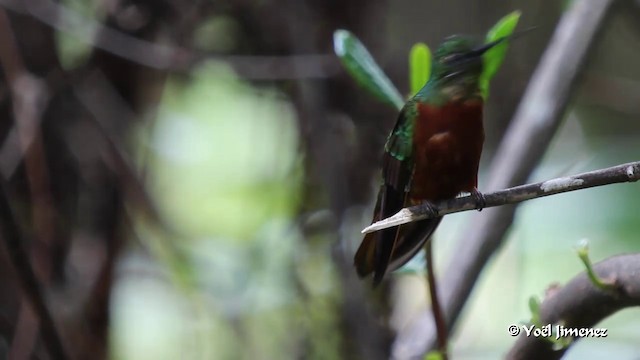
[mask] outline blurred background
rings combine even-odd
[[[514,43],[494,81],[485,115],[487,137],[481,170],[480,190],[485,191],[482,177],[555,26],[569,2],[522,0],[463,1],[177,0],[0,0],[0,139],[0,167],[4,187],[28,255],[71,359],[388,359],[395,332],[407,326],[428,303],[420,258],[375,290],[356,277],[351,258],[371,217],[383,144],[398,115],[394,109],[377,101],[347,76],[333,53],[333,31],[344,27],[360,38],[400,91],[408,93],[407,55],[413,43],[421,41],[433,48],[447,35],[458,33],[482,36],[498,19],[514,10],[522,10],[520,28],[536,25],[538,29]],[[640,251],[638,186],[633,184],[601,187],[527,202],[521,206],[504,246],[485,269],[452,338],[453,359],[494,359],[503,356],[513,342],[506,326],[530,320],[528,297],[541,296],[552,283],[563,283],[583,269],[574,249],[580,239],[588,238],[594,262],[619,253]],[[531,181],[539,181],[640,159],[640,5],[633,1],[618,1],[608,16],[560,129]],[[4,246],[0,248],[0,359],[48,359],[36,316],[31,310],[9,259],[15,255]],[[609,329],[608,339],[584,339],[568,352],[567,359],[603,358],[640,359],[640,311],[625,309],[600,325]],[[436,267],[455,257],[457,234],[471,226],[466,213],[447,216],[436,234]]]

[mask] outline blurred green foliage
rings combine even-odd
[[[300,158],[297,149],[297,130],[292,109],[276,91],[257,91],[232,77],[231,72],[223,66],[206,65],[194,73],[193,80],[186,84],[172,82],[167,86],[151,146],[154,156],[154,174],[152,182],[167,217],[179,223],[190,237],[204,237],[212,234],[235,241],[250,241],[266,222],[278,218],[288,219],[294,214],[297,204],[301,178]],[[199,209],[197,215],[192,212],[193,208]]]
[[[236,49],[237,45],[234,40],[239,38],[240,29],[238,24],[232,16],[220,15],[202,22],[195,30],[194,37],[194,44],[198,50],[222,53],[229,53]]]
[[[346,30],[337,30],[334,34],[334,50],[344,66],[351,76],[354,77],[359,84],[377,98],[382,101],[399,109],[404,105],[404,101],[400,93],[380,67],[377,64],[369,52],[359,39]]]
[[[289,102],[275,89],[256,89],[239,80],[227,66],[209,62],[196,70],[189,82],[177,77],[170,80],[165,90],[161,110],[150,134],[141,133],[140,141],[149,158],[149,184],[163,214],[180,233],[181,238],[164,239],[154,231],[138,231],[139,235],[158,259],[170,260],[150,263],[135,252],[122,261],[129,274],[138,271],[157,275],[148,277],[128,277],[119,282],[114,293],[112,339],[113,356],[117,359],[227,359],[246,358],[281,359],[283,354],[295,354],[301,341],[308,342],[304,352],[311,358],[338,358],[339,340],[331,330],[337,326],[336,293],[331,285],[332,271],[326,253],[303,241],[295,221],[296,211],[299,205],[302,174],[296,122]],[[176,293],[176,284],[163,280],[166,270],[173,272],[168,278],[175,278],[175,271],[184,271],[188,281]]]
[[[431,69],[431,52],[428,46],[423,43],[415,43],[410,51],[409,60],[410,92],[410,96],[414,96],[427,82],[429,80]]]
[[[489,83],[496,73],[504,60],[508,47],[508,41],[500,44],[487,51],[483,56],[484,62],[483,72],[480,78],[480,87],[484,98],[487,99],[489,92]],[[518,23],[521,13],[518,11],[514,11],[501,19],[487,32],[485,43],[490,43],[509,36],[513,33]]]
[[[56,38],[57,52],[61,64],[64,69],[72,69],[84,64],[91,53],[93,48],[90,44],[90,39],[95,35],[96,29],[88,22],[76,17],[73,24],[65,24],[69,27],[78,27],[83,31],[71,32],[66,32],[58,31],[54,33]],[[87,19],[94,19],[98,18],[100,14],[96,10],[96,3],[83,0],[63,0],[62,4],[82,15]]]

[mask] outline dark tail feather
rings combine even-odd
[[[396,236],[397,228],[392,228],[372,233],[366,234],[362,242],[355,255],[354,262],[358,275],[362,278],[367,276],[372,273],[374,274],[373,281],[374,286],[378,285],[383,278],[389,264],[392,260],[394,240]]]
[[[370,233],[365,235],[364,239],[362,240],[361,244],[356,253],[354,259],[354,263],[358,276],[362,278],[374,271],[375,245],[375,238],[376,233]]]
[[[357,272],[360,277],[365,277],[372,273],[374,274],[373,281],[374,286],[378,285],[387,273],[396,270],[405,264],[420,251],[436,229],[443,217],[437,217],[439,218],[423,220],[396,228],[386,229],[378,232],[366,234],[355,256],[355,264]]]
[[[375,242],[375,255],[374,268],[373,285],[377,286],[382,280],[387,271],[389,265],[392,260],[394,252],[396,241],[398,235],[399,227],[394,227],[380,231]]]
[[[378,233],[370,233],[365,235],[354,257],[354,263],[358,275],[362,278],[374,271],[376,254],[376,238],[378,237]],[[382,200],[384,193],[384,186],[381,186],[379,191],[374,210],[372,223],[380,220],[382,216],[381,207]]]
[[[354,258],[356,269],[360,277],[364,277],[373,272],[374,274],[374,285],[379,283],[382,279],[387,270],[387,266],[391,260],[394,251],[398,228],[390,228],[375,233],[367,234],[364,238]],[[394,214],[401,209],[404,202],[405,193],[398,191],[389,185],[382,185],[378,194],[378,197],[374,211],[373,222],[377,221],[390,216]]]
[[[388,272],[396,270],[405,264],[419,252],[429,240],[441,221],[442,217],[432,219],[428,219],[401,226],[400,233],[396,241],[396,245],[394,249],[392,257],[388,267]]]

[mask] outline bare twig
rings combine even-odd
[[[14,330],[14,334],[11,338],[11,347],[7,355],[8,359],[28,359],[34,351],[38,340],[38,334],[40,329],[37,316],[28,300],[26,302],[24,299],[20,302],[20,306],[18,313]]]
[[[46,88],[41,81],[27,72],[15,43],[8,17],[4,10],[0,8],[0,59],[6,80],[10,87],[15,123],[19,135],[21,156],[25,159],[25,164],[33,205],[33,218],[38,238],[46,246],[51,246],[55,225],[54,221],[53,200],[50,194],[42,141],[40,137],[39,120],[44,111],[47,100]],[[3,239],[8,251],[8,256],[14,267],[26,298],[37,316],[41,326],[43,338],[52,358],[59,359],[66,358],[61,340],[51,314],[48,309],[34,270],[23,247],[24,243],[19,228],[11,210],[5,188],[0,196],[0,217]],[[50,263],[47,257],[44,272],[49,273]],[[28,151],[33,144],[35,149]]]
[[[438,288],[435,276],[435,269],[433,255],[433,238],[425,244],[425,256],[427,276],[429,291],[429,295],[431,302],[432,313],[434,314],[434,325],[436,329],[437,336],[438,350],[443,360],[448,360],[448,331],[442,308],[440,304],[438,293]]]
[[[34,311],[37,315],[42,331],[42,337],[52,359],[66,359],[64,350],[61,339],[56,328],[53,318],[46,305],[41,289],[34,272],[28,260],[28,256],[23,247],[25,241],[22,236],[12,211],[11,210],[5,189],[0,190],[0,228],[2,239],[7,250],[7,254],[15,270],[25,296],[28,300]]]
[[[44,83],[27,72],[16,45],[6,12],[0,8],[0,23],[2,30],[0,41],[0,59],[6,80],[10,87],[16,120],[14,128],[10,131],[0,151],[0,172],[7,179],[12,176],[16,168],[24,159],[26,153],[34,144],[39,143],[39,129],[40,121],[48,99],[48,95]]]
[[[540,308],[540,316],[541,324],[560,324],[567,328],[591,328],[608,316],[622,309],[632,306],[640,306],[640,254],[627,254],[609,258],[594,265],[594,270],[599,277],[613,280],[614,288],[605,290],[596,287],[585,272],[581,273],[564,286],[560,288],[555,288],[548,293]],[[521,335],[507,355],[507,359],[513,360],[536,359],[561,359],[568,347],[554,351],[553,343],[542,338]],[[574,341],[580,339],[576,337]]]
[[[589,49],[613,0],[583,0],[572,2],[571,8],[564,14],[521,102],[514,118],[495,156],[487,187],[491,189],[503,189],[524,183],[541,159],[558,127],[568,102],[571,91],[581,70]],[[472,226],[462,235],[458,249],[447,266],[442,284],[442,295],[449,328],[454,325],[482,269],[501,244],[504,236],[513,220],[515,212],[515,206],[503,206],[487,210],[471,219]],[[394,344],[393,357],[403,359],[419,357],[434,346],[436,335],[431,323],[432,314],[425,312],[417,317],[413,324],[399,333]]]
[[[565,177],[558,178],[546,181],[524,185],[485,194],[485,208],[518,203],[529,200],[561,193],[617,183],[632,182],[640,180],[640,161]],[[368,233],[412,222],[458,212],[472,210],[477,208],[477,202],[473,197],[467,196],[440,202],[433,205],[436,214],[427,206],[419,205],[403,209],[393,216],[376,222],[362,230],[362,233]]]

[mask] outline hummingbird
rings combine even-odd
[[[404,207],[422,204],[431,207],[433,202],[454,198],[464,192],[471,193],[480,209],[484,206],[484,197],[478,190],[478,170],[484,141],[483,112],[484,100],[479,81],[483,70],[483,54],[506,39],[502,38],[487,44],[478,45],[469,37],[454,35],[444,40],[434,53],[430,78],[421,90],[404,105],[385,144],[382,165],[382,182],[378,195],[372,223],[393,215]],[[359,277],[365,277],[372,273],[374,286],[380,283],[385,275],[407,263],[426,243],[443,218],[437,217],[366,234],[355,255],[354,262]]]

